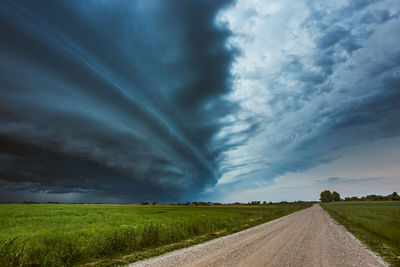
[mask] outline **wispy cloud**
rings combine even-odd
[[[360,178],[354,179],[350,178],[334,177],[328,177],[330,178],[326,178],[313,181],[316,183],[328,185],[333,184],[352,183],[358,183],[362,182],[362,183],[370,181],[374,181],[381,180],[385,179],[385,177],[376,177]]]
[[[241,111],[237,119],[252,118],[251,125],[256,117],[257,128],[245,144],[231,151],[225,151],[222,167],[227,166],[219,185],[236,190],[251,187],[256,188],[259,182],[272,180],[281,175],[300,172],[337,160],[338,154],[333,153],[340,148],[366,143],[372,140],[398,136],[400,132],[400,77],[399,72],[400,62],[399,35],[395,33],[400,26],[400,5],[395,1],[343,1],[324,3],[317,1],[238,1],[236,5],[222,14],[220,18],[228,24],[233,34],[230,43],[243,51],[233,65],[234,90],[229,99],[240,103]],[[233,170],[228,166],[240,166]]]

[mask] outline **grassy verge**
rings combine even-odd
[[[272,220],[310,206],[308,203],[289,204],[258,206],[182,206],[162,205],[150,206],[128,205],[85,205],[39,204],[32,205],[22,204],[0,204],[0,266],[68,266],[94,262],[105,264],[130,262],[161,254],[174,249],[191,245],[247,228],[258,224]]]
[[[85,264],[86,267],[99,266],[119,266],[127,264],[157,256],[179,249],[188,247],[211,240],[216,238],[221,237],[235,233],[255,226],[260,224],[260,222],[254,221],[252,223],[239,226],[213,233],[206,234],[194,237],[195,238],[185,240],[175,243],[158,247],[142,250],[136,251],[130,254],[126,255],[121,255],[111,259],[108,258],[99,260]]]
[[[329,212],[331,216],[341,223],[360,240],[372,250],[380,254],[382,258],[393,266],[400,266],[400,202],[386,201],[379,201],[375,202],[371,201],[364,201],[362,202],[340,202],[324,204],[321,205],[325,210]]]

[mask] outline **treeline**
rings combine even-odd
[[[356,196],[350,197],[346,197],[345,196],[344,201],[400,201],[400,197],[397,192],[393,192],[393,193],[386,196],[376,195],[373,194],[365,196],[366,197],[360,197],[360,198]]]
[[[176,205],[197,206],[212,206],[225,205],[223,206],[232,205],[269,205],[284,204],[303,203],[307,203],[310,201],[298,201],[290,202],[286,201],[276,202],[271,202],[262,201],[264,202],[258,201],[252,201],[248,202],[237,202],[229,203],[209,202],[196,202],[176,203],[171,203],[167,205]],[[155,202],[144,201],[139,204],[144,205],[155,205],[159,203]]]
[[[222,205],[222,203],[210,202],[188,202],[184,203],[171,203],[167,205],[183,205],[200,206],[205,206],[218,205]],[[155,202],[152,202],[144,201],[139,204],[144,205],[155,205],[159,203]]]
[[[345,201],[400,201],[400,197],[397,192],[393,192],[393,193],[386,196],[376,195],[373,194],[361,197],[360,198],[356,196],[350,197],[346,197],[343,199],[340,198],[340,194],[334,191],[332,192],[328,190],[326,190],[320,193],[320,201],[326,203],[326,202]]]
[[[167,202],[167,205],[183,205],[200,206],[205,206],[218,205],[222,205],[222,203],[210,202],[188,202],[184,203],[172,203],[168,204]],[[142,201],[140,204],[141,205],[156,205],[159,203],[155,202]]]
[[[203,206],[222,205],[268,205],[285,204],[302,203],[306,203],[310,201],[297,201],[291,202],[285,201],[277,202],[255,201],[251,201],[249,202],[238,202],[228,203],[208,202],[195,202],[179,203],[175,204],[178,205],[184,205],[199,206]]]
[[[299,200],[294,202],[290,201],[270,202],[263,201],[237,202],[228,203],[212,202],[197,202],[175,203],[161,203],[163,205],[175,205],[196,206],[216,206],[221,205],[225,206],[230,205],[270,205],[287,204],[310,203],[316,203],[316,201],[303,201]],[[51,201],[45,202],[27,201],[22,202],[0,202],[0,204],[71,204],[69,205],[86,204],[92,205],[101,204],[108,204],[106,203],[87,203],[83,202],[77,203],[66,203]],[[130,205],[134,204],[147,205],[158,205],[159,203],[155,201],[143,201],[139,203],[117,203],[120,205]]]

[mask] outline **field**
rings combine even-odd
[[[265,222],[269,221],[307,207],[312,203],[296,203],[291,204],[243,206],[189,206],[167,205],[144,206],[138,205],[52,204],[0,204],[0,266],[25,266],[30,265],[49,266],[76,265],[90,262],[96,264],[104,264],[130,262],[159,254],[167,251],[201,242],[237,231]]]
[[[340,222],[359,239],[372,250],[379,253],[386,261],[394,266],[400,266],[400,202],[388,201],[379,201],[375,202],[371,201],[364,201],[360,202],[339,202],[326,204],[322,204],[322,207],[330,213],[332,217],[333,217]]]

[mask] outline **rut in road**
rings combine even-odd
[[[333,220],[319,205],[315,204],[310,208],[302,210],[270,222],[227,236],[188,248],[172,252],[162,256],[129,265],[133,266],[260,266],[363,266],[387,266],[387,264],[366,249],[351,235],[347,232],[345,228]]]

